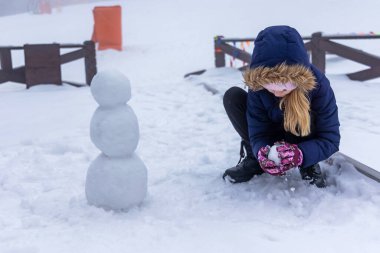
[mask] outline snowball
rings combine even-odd
[[[102,208],[116,210],[126,210],[140,203],[144,200],[147,192],[147,170],[144,164],[138,156],[134,154],[124,158],[110,158],[103,154],[100,154],[91,164],[88,170],[86,181],[85,190],[88,203]]]
[[[114,70],[108,70],[101,72],[97,73],[92,80],[91,85],[91,91],[93,96],[97,103],[101,106],[110,107],[119,105],[127,103],[131,97],[131,87],[130,82],[126,76],[119,72]]]
[[[273,145],[270,150],[268,155],[268,159],[269,159],[275,162],[276,165],[280,165],[281,160],[278,155],[278,153],[276,149],[279,146],[277,145]]]
[[[125,105],[112,108],[107,108],[99,106],[92,117],[90,125],[90,137],[95,146],[108,156],[113,157],[118,157],[132,154],[136,149],[139,139],[139,127],[137,118],[133,110],[129,105],[125,104]]]

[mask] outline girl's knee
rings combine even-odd
[[[229,88],[224,94],[223,98],[223,102],[226,106],[226,104],[230,104],[236,102],[240,102],[247,96],[247,92],[243,89],[239,87],[234,86],[234,87]]]

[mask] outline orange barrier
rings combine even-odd
[[[51,14],[52,12],[52,7],[49,1],[45,0],[41,0],[39,3],[39,13],[44,14]]]
[[[94,21],[94,29],[92,37],[92,41],[98,42],[98,50],[113,49],[122,51],[122,43],[121,20],[121,6],[109,6],[105,7],[96,7],[93,9]]]

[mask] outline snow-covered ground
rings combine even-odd
[[[295,170],[284,177],[261,176],[241,185],[226,184],[220,179],[224,169],[237,164],[239,148],[239,140],[225,114],[220,93],[214,95],[204,89],[204,83],[212,85],[221,92],[232,85],[243,86],[241,75],[231,68],[213,69],[213,35],[223,35],[230,37],[252,37],[268,25],[287,24],[298,29],[304,36],[320,30],[326,33],[380,32],[378,17],[380,2],[371,0],[327,0],[318,2],[301,0],[274,1],[230,0],[207,1],[201,0],[130,0],[103,4],[121,4],[123,8],[123,53],[112,50],[97,52],[98,69],[118,69],[130,78],[132,86],[132,99],[129,103],[138,117],[141,137],[137,152],[148,168],[148,197],[142,205],[126,213],[109,212],[87,205],[84,190],[86,173],[90,163],[100,152],[90,141],[90,120],[97,106],[88,88],[40,86],[25,90],[23,85],[12,83],[0,84],[0,253],[74,252],[233,252],[254,251],[277,252],[377,252],[380,239],[380,185],[360,175],[348,164],[337,158],[332,166],[323,162],[322,167],[328,176],[329,188],[320,189],[304,184]],[[327,71],[338,101],[342,133],[341,151],[374,168],[380,170],[377,148],[380,138],[379,101],[380,83],[378,79],[365,83],[349,81],[343,74],[364,67],[335,57],[330,57]],[[92,31],[92,9],[95,3],[64,8],[62,12],[43,16],[24,14],[0,18],[0,45],[22,45],[26,43],[80,43],[90,38]],[[83,61],[64,65],[63,80],[84,81]],[[379,41],[345,42],[380,56]],[[183,74],[203,68],[211,69],[202,76],[183,79]],[[14,66],[23,65],[23,55],[14,52]]]

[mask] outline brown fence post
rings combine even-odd
[[[320,41],[324,38],[322,38],[322,33],[320,32],[316,32],[318,33],[313,33],[311,37],[311,46],[312,64],[315,66],[323,73],[325,73],[326,65],[326,51],[323,50],[320,45]]]
[[[1,69],[7,71],[13,70],[12,69],[12,63],[11,50],[9,49],[0,49],[0,55]]]
[[[89,85],[91,84],[92,79],[95,75],[97,73],[96,60],[96,54],[95,43],[92,41],[85,41],[84,44],[85,64],[86,80],[86,84]]]
[[[60,60],[60,44],[55,43],[51,44],[25,44],[23,48],[24,52],[25,66],[25,82],[28,88],[36,85],[45,84],[53,84],[62,85],[61,63]]]
[[[220,47],[221,43],[222,43],[221,38],[222,40],[223,36],[215,36],[214,39],[215,58],[215,67],[225,67],[225,55],[223,51]]]

